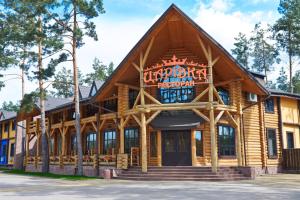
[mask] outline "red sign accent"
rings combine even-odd
[[[144,75],[143,79],[146,86],[156,86],[159,88],[169,88],[176,87],[193,86],[197,84],[208,83],[207,72],[207,65],[192,62],[187,62],[187,58],[183,59],[178,59],[174,54],[171,60],[162,60],[162,64],[157,64],[151,67],[144,70]],[[187,77],[190,81],[185,81],[177,82],[179,81],[171,82],[166,82],[163,80],[167,80],[169,77],[182,79]]]

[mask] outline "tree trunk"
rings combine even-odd
[[[25,149],[25,144],[26,128],[25,129],[26,124],[24,120],[22,122],[22,129],[21,146],[21,166],[24,171],[24,165]],[[22,70],[22,76],[21,74],[22,82],[22,100],[24,99],[25,91],[25,75],[23,67]]]
[[[292,80],[292,73],[293,75],[292,70],[292,51],[291,42],[292,44],[291,37],[291,30],[290,23],[289,21],[288,28],[288,48],[289,64],[289,77],[290,81],[289,85],[290,89],[290,92],[293,93],[294,91]]]
[[[77,35],[76,37],[77,24],[76,7],[75,3],[74,3],[73,30],[72,50],[73,63],[74,83],[74,93],[75,113],[75,126],[76,130],[77,146],[78,159],[76,160],[78,161],[77,166],[77,175],[83,175],[83,155],[82,148],[80,120],[80,114],[79,95],[79,89],[78,76],[78,72],[76,56],[76,51]]]
[[[42,73],[43,66],[42,65],[42,42],[41,38],[39,38],[38,51],[38,62],[39,78],[38,76],[39,82],[39,92],[40,102],[41,120],[40,127],[37,128],[41,128],[42,146],[42,172],[45,173],[49,172],[49,154],[47,138],[46,132],[46,128],[45,109],[45,94],[43,86]],[[42,23],[40,18],[39,20],[39,30],[41,33],[42,29]]]

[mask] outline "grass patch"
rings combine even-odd
[[[30,176],[41,177],[57,179],[61,179],[74,181],[81,180],[87,180],[96,179],[99,177],[89,177],[85,176],[69,175],[62,175],[49,173],[33,172],[26,172],[22,170],[12,169],[6,169],[0,168],[0,172],[1,171],[8,174],[12,174],[21,175]]]

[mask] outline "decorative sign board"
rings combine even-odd
[[[156,86],[159,88],[169,88],[184,87],[193,86],[199,84],[208,83],[207,65],[187,61],[187,58],[183,59],[178,59],[174,54],[171,60],[162,60],[162,62],[155,65],[144,70],[143,78],[145,86]]]

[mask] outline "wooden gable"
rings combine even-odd
[[[268,93],[264,87],[259,83],[256,80],[252,75],[239,65],[227,51],[192,20],[182,12],[179,8],[172,4],[167,10],[147,32],[128,54],[120,64],[109,79],[102,86],[96,95],[96,99],[99,100],[112,95],[116,92],[115,84],[120,83],[124,83],[136,86],[139,86],[139,73],[134,67],[132,63],[139,63],[140,56],[140,52],[145,52],[149,44],[153,41],[152,47],[144,66],[149,67],[164,59],[170,59],[174,55],[181,59],[186,58],[195,62],[203,63],[207,62],[204,54],[199,43],[199,39],[207,46],[211,47],[213,57],[220,57],[213,69],[214,79],[216,83],[228,80],[233,80],[238,79],[242,81],[242,89],[245,91],[254,93],[260,95],[267,95]]]

